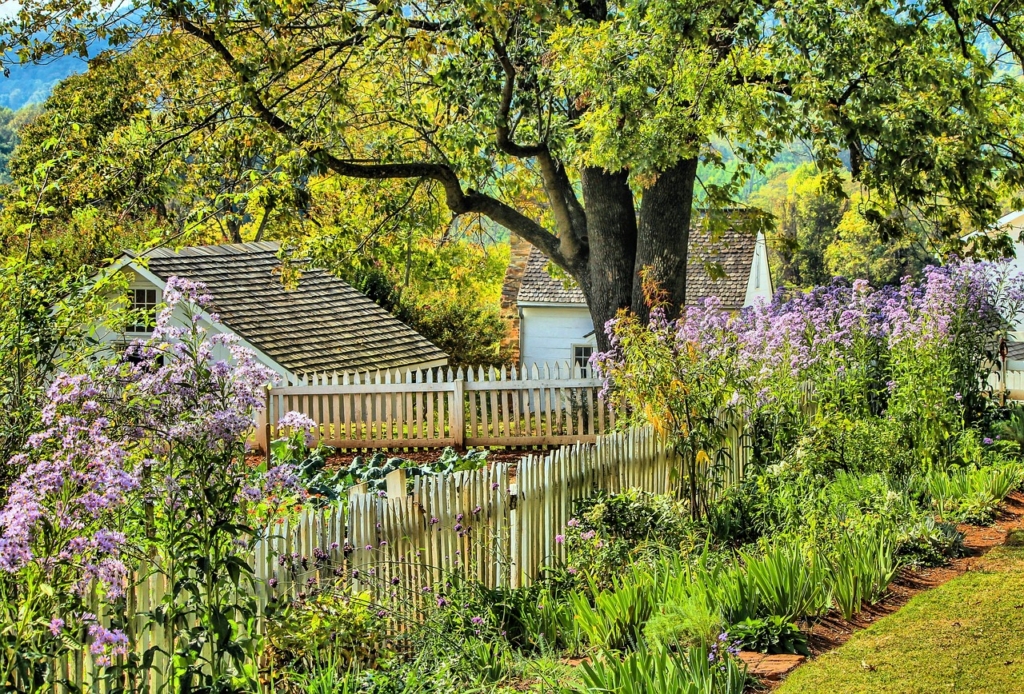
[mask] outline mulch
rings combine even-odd
[[[1012,492],[1002,504],[992,525],[983,527],[962,524],[957,527],[964,535],[965,556],[940,567],[923,569],[904,568],[889,587],[889,595],[877,604],[868,606],[851,620],[846,620],[836,611],[832,611],[809,626],[808,635],[809,645],[813,658],[839,647],[848,641],[856,631],[867,627],[879,619],[897,611],[919,593],[937,587],[958,576],[978,568],[980,558],[993,548],[1004,544],[1009,534],[1016,530],[1024,529],[1024,493]],[[779,684],[779,680],[764,680],[765,688],[772,689]]]

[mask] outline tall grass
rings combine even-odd
[[[833,602],[847,620],[859,612],[865,603],[874,604],[886,595],[887,588],[899,569],[900,564],[896,556],[896,543],[889,529],[880,527],[868,530],[849,530],[841,534],[836,544],[831,565],[832,570],[829,585]]]
[[[578,692],[628,694],[742,694],[746,683],[745,668],[731,658],[718,659],[703,647],[694,647],[681,652],[664,646],[642,647],[621,659],[612,657],[581,665],[583,685],[574,690]]]
[[[968,466],[944,470],[934,469],[921,474],[915,479],[914,488],[933,506],[940,517],[972,522],[987,522],[991,520],[1000,502],[1024,480],[1024,469],[1017,463],[986,467]]]

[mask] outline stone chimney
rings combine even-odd
[[[502,289],[500,304],[500,316],[508,322],[509,328],[507,335],[502,344],[503,351],[507,350],[510,355],[512,363],[519,365],[520,361],[520,321],[517,302],[517,298],[532,247],[527,241],[514,234],[510,234],[511,240],[511,254]]]

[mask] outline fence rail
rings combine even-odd
[[[427,447],[564,445],[580,442],[590,443],[614,425],[614,413],[601,396],[602,380],[587,376],[580,367],[562,364],[524,369],[457,370],[443,369],[399,372],[311,374],[268,391],[267,404],[257,430],[258,445],[263,449],[281,433],[278,422],[286,412],[296,411],[308,416],[318,425],[314,433],[317,440],[341,449]]]

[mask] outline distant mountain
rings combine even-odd
[[[10,77],[0,76],[0,106],[16,110],[27,104],[44,102],[58,82],[72,74],[83,72],[87,69],[86,60],[71,56],[63,56],[47,64],[20,64],[10,66]]]

